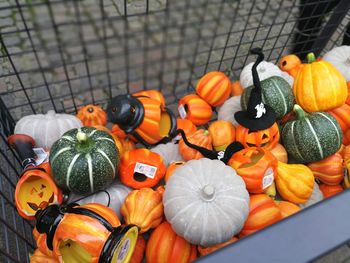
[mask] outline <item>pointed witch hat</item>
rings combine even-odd
[[[254,87],[251,92],[246,111],[240,111],[235,113],[235,118],[238,123],[251,131],[255,131],[262,130],[266,129],[272,126],[276,120],[276,116],[275,112],[272,108],[262,102],[262,94],[261,85],[257,70],[257,66],[264,60],[264,55],[262,52],[261,48],[254,48],[249,51],[253,54],[258,55],[258,57],[252,68],[252,71]]]

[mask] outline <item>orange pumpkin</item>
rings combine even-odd
[[[277,222],[283,218],[280,210],[274,201],[268,196],[264,194],[260,194],[256,195],[250,195],[250,203],[249,208],[250,208],[248,217],[241,232],[240,231],[239,237],[243,237],[251,234],[268,226]]]
[[[242,177],[246,185],[247,190],[251,193],[263,193],[273,182],[276,175],[277,159],[267,150],[262,148],[250,147],[237,152],[232,156],[228,163],[228,165],[235,169],[238,175]]]
[[[278,144],[269,151],[275,156],[277,160],[281,162],[286,163],[288,162],[288,157],[286,149],[280,144]]]
[[[159,102],[160,102],[162,108],[165,109],[165,99],[163,95],[160,91],[156,90],[144,90],[132,94],[132,95],[137,97],[140,96],[146,96],[150,98],[158,101]]]
[[[344,190],[342,186],[340,185],[332,185],[320,184],[319,189],[320,187],[321,192],[322,192],[325,199],[333,196],[337,194],[342,192]]]
[[[316,61],[313,53],[307,54],[308,63],[303,65],[295,78],[293,86],[293,91],[297,104],[301,106],[305,110],[309,112],[327,111],[340,106],[344,104],[348,95],[347,85],[344,76],[330,63],[326,61]]]
[[[222,72],[214,71],[206,74],[198,81],[196,89],[197,94],[212,106],[215,107],[222,105],[226,101],[230,95],[231,91],[231,80]]]
[[[216,151],[224,151],[230,143],[231,144],[234,140],[235,142],[235,128],[232,123],[224,120],[219,120],[210,124],[208,131],[212,139],[212,143],[213,147]]]
[[[179,161],[175,161],[177,162],[173,162],[168,166],[165,176],[165,182],[169,181],[168,180],[173,174],[175,170],[176,169],[181,166],[185,164],[187,162]]]
[[[348,131],[349,133],[350,127],[350,105],[346,104],[343,105],[337,108],[330,110],[329,113],[336,119],[340,126],[343,132],[343,134],[347,134]],[[348,145],[350,142],[349,138],[347,136],[343,136],[343,143],[344,145]]]
[[[34,255],[30,256],[30,263],[59,263],[59,261],[56,257],[50,256],[47,255],[43,253],[38,249],[36,249],[33,254]]]
[[[280,137],[279,129],[277,123],[274,123],[270,128],[263,130],[252,132],[249,129],[239,125],[236,128],[236,141],[240,142],[245,148],[250,147],[263,147],[269,150],[276,146],[278,144]]]
[[[192,245],[184,239],[176,234],[173,230],[171,226],[168,222],[165,221],[157,227],[152,233],[147,243],[146,252],[146,263],[187,263],[192,261],[196,259],[197,255],[196,246]]]
[[[298,72],[302,65],[302,63],[298,56],[294,55],[295,54],[292,54],[282,57],[279,63],[279,66],[282,71],[286,72],[290,75],[295,78]]]
[[[119,174],[121,182],[126,185],[135,189],[139,189],[145,187],[152,187],[156,185],[164,176],[166,172],[166,167],[161,156],[156,153],[144,148],[129,151],[124,154],[121,159],[119,170]]]
[[[211,106],[205,101],[197,95],[193,94],[190,94],[183,97],[179,100],[178,107],[179,112],[182,119],[187,119],[191,120],[193,124],[198,125],[203,125],[207,123],[211,119],[213,112]]]
[[[144,256],[145,251],[146,247],[146,242],[142,235],[139,235],[137,241],[134,252],[129,263],[141,263]]]
[[[319,179],[322,183],[330,185],[336,185],[340,184],[344,177],[344,173],[343,160],[342,156],[338,153],[336,153],[324,159],[317,162],[311,163],[308,166],[312,171],[315,177],[315,178]]]
[[[212,150],[212,139],[208,131],[203,129],[199,129],[194,133],[187,138],[190,143]],[[198,159],[203,158],[203,155],[199,152],[198,151],[187,146],[183,140],[182,138],[179,143],[179,150],[181,155],[185,161],[191,160],[194,159]]]
[[[83,124],[85,126],[89,126],[100,125],[105,126],[107,123],[107,115],[105,111],[101,107],[97,105],[90,104],[81,108],[80,108],[77,114],[77,118],[79,118]]]
[[[204,256],[214,252],[224,247],[237,241],[238,241],[238,238],[234,237],[229,240],[225,242],[209,247],[205,247],[199,246],[197,247],[199,252],[200,256]]]
[[[186,119],[177,118],[177,129],[180,129],[184,131],[186,135],[187,137],[196,131],[197,131],[197,128],[190,120]],[[181,138],[181,136],[178,137]]]
[[[243,92],[244,89],[243,88],[241,85],[239,80],[232,82],[231,87],[231,96],[240,96]]]
[[[140,228],[140,232],[143,233],[149,230],[149,229],[157,227],[162,221],[163,217],[163,210],[162,195],[158,192],[150,188],[142,188],[139,190],[134,190],[129,193],[126,198],[122,206],[120,211],[123,216],[126,223],[136,225]]]
[[[275,201],[275,202],[280,210],[283,218],[285,218],[300,211],[300,207],[293,203],[286,201]]]
[[[127,135],[117,124],[113,124],[112,128],[111,129],[111,133],[117,136],[119,137],[117,138],[124,139],[128,136]]]
[[[118,140],[121,142],[121,143],[123,151],[123,154],[127,152],[128,151],[136,149],[135,143],[127,137],[128,138]]]

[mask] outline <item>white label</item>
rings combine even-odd
[[[39,165],[44,162],[48,161],[48,153],[42,148],[33,148],[33,150],[37,157],[36,158],[36,165]]]
[[[120,263],[124,261],[124,260],[127,256],[129,251],[130,245],[131,244],[130,239],[126,239],[122,244],[118,253],[117,258],[117,263]]]
[[[269,187],[273,183],[274,179],[274,174],[272,168],[268,168],[268,169],[265,173],[264,177],[263,178],[262,185],[263,183],[263,189],[265,189]]]
[[[179,105],[178,110],[181,118],[184,119],[186,118],[187,114],[185,109],[183,105],[181,105],[183,104]]]
[[[154,178],[157,171],[157,167],[137,162],[134,169],[134,172],[137,172],[145,175],[145,176],[153,179]]]

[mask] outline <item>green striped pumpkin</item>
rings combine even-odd
[[[94,192],[110,185],[119,166],[119,152],[112,137],[108,133],[89,127],[85,127],[78,129],[73,129],[63,134],[61,138],[54,143],[51,149],[49,159],[54,179],[60,188],[66,190],[82,195]]]
[[[294,110],[296,114],[296,120],[288,122],[283,126],[281,136],[283,144],[287,151],[289,156],[297,163],[307,163],[321,160],[333,154],[339,150],[342,142],[342,131],[337,121],[330,114],[323,112],[318,112],[307,114],[299,105],[295,105]]]
[[[285,115],[291,111],[292,111],[294,103],[294,97],[293,92],[288,82],[281,77],[274,76],[261,81],[260,80],[262,91],[262,98],[263,102],[275,110],[276,115],[277,119],[281,119]],[[250,86],[243,91],[241,98],[241,104],[243,109],[247,111],[247,106],[249,99],[251,91],[253,88],[253,86]]]

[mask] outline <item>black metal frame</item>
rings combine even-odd
[[[237,80],[242,67],[253,59],[248,54],[249,48],[257,46],[263,47],[266,59],[275,62],[297,44],[313,47],[308,51],[325,52],[340,43],[350,20],[349,0],[318,0],[324,4],[337,2],[338,6],[331,10],[316,10],[315,0],[301,5],[298,0],[135,0],[131,1],[103,0],[95,1],[51,0],[47,1],[35,0],[27,1],[15,0],[0,8],[0,14],[10,12],[15,24],[4,28],[0,17],[0,199],[0,254],[1,262],[23,262],[34,246],[31,230],[32,224],[18,217],[13,200],[13,193],[20,169],[18,158],[6,144],[6,137],[13,132],[15,121],[24,115],[44,112],[51,109],[61,112],[75,113],[80,106],[88,103],[105,104],[111,97],[123,93],[155,88],[164,92],[169,108],[176,107],[177,100],[186,93],[193,92],[197,79],[207,71],[218,70],[227,72],[233,80]],[[312,209],[308,209],[296,216],[246,239],[203,260],[228,258],[261,238],[270,236],[283,226],[296,227],[299,218],[307,218],[332,207],[333,202],[344,202],[349,196],[345,193]],[[298,28],[299,14],[308,9],[309,15],[303,19],[325,18],[317,36],[293,43],[293,37]],[[326,247],[318,248],[319,253],[325,252]],[[336,243],[328,242],[327,250]],[[135,7],[134,2],[141,5]],[[25,60],[30,61],[29,67]],[[342,223],[343,217],[337,223]]]

